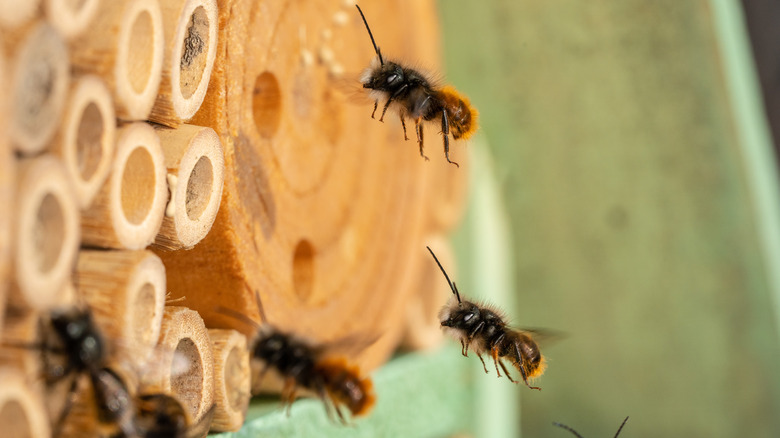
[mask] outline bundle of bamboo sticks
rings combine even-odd
[[[10,406],[25,413],[3,422],[34,436],[86,434],[77,418],[65,426],[52,424],[69,395],[66,387],[55,390],[41,382],[41,321],[57,308],[87,307],[111,348],[111,361],[121,363],[134,392],[163,392],[175,395],[196,422],[214,410],[213,430],[238,430],[243,422],[250,389],[249,350],[254,328],[217,310],[234,309],[261,323],[254,295],[260,295],[270,324],[322,343],[353,336],[379,340],[351,359],[369,371],[382,363],[402,343],[411,348],[427,348],[439,342],[436,308],[446,300],[446,284],[432,281],[425,245],[433,245],[440,257],[452,257],[445,235],[455,226],[462,210],[468,167],[457,169],[438,158],[424,163],[411,142],[404,145],[399,123],[380,124],[370,118],[370,105],[352,104],[348,88],[374,55],[351,1],[323,0],[308,3],[276,0],[54,0],[19,2],[0,1],[0,80],[11,92],[0,96],[0,205],[6,206],[0,225],[0,413]],[[407,0],[391,4],[367,1],[364,10],[409,27],[378,27],[384,53],[398,53],[440,67],[435,2]],[[95,414],[77,395],[72,416]]]

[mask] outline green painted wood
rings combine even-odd
[[[748,91],[734,91],[729,63],[747,62],[724,54],[718,6],[714,1],[630,0],[607,2],[512,0],[467,1],[451,0],[441,3],[448,79],[470,96],[481,112],[483,131],[496,158],[496,170],[511,220],[517,324],[565,330],[569,338],[545,348],[551,366],[540,382],[542,393],[523,391],[522,428],[524,436],[572,436],[550,425],[555,420],[571,425],[586,437],[611,436],[626,415],[632,416],[623,432],[625,436],[773,437],[780,435],[780,377],[780,353],[773,295],[777,272],[773,234],[780,228],[769,204],[777,182],[744,146],[754,131],[745,131],[745,117],[760,125],[760,117],[733,100]]]

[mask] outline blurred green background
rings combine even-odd
[[[521,406],[512,405],[511,394],[481,394],[492,406],[482,416],[498,415],[530,437],[574,436],[551,425],[554,420],[570,425],[587,438],[613,436],[624,416],[631,416],[622,436],[780,437],[780,353],[777,322],[780,250],[776,168],[739,3],[732,0],[619,0],[594,2],[573,0],[441,0],[447,79],[469,96],[481,114],[481,137],[470,148],[488,147],[492,160],[492,176],[475,174],[475,180],[494,178],[507,221],[484,224],[484,192],[474,187],[467,219],[456,241],[465,295],[492,296],[484,275],[466,267],[502,261],[510,265],[508,312],[516,325],[562,330],[566,338],[543,348],[551,363],[536,392],[499,381],[522,398]],[[493,248],[481,240],[485,230],[507,236],[507,249]],[[496,376],[476,376],[476,385],[495,385]],[[484,420],[475,435],[485,436]],[[475,165],[477,173],[491,167]]]

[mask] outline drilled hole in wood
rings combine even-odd
[[[133,340],[142,345],[154,345],[158,339],[152,339],[154,330],[150,321],[154,321],[156,316],[155,312],[157,308],[155,288],[153,284],[148,282],[143,284],[137,293],[133,307],[135,314],[132,319],[135,323],[133,329]]]
[[[192,171],[188,179],[185,202],[187,215],[190,220],[197,220],[209,204],[213,182],[213,167],[210,159],[203,155],[197,162]]]
[[[281,116],[282,96],[277,78],[271,73],[266,71],[258,76],[254,84],[252,105],[254,121],[258,132],[262,137],[269,138],[273,137],[277,131],[280,123]]]
[[[22,405],[17,400],[9,400],[0,407],[0,424],[3,428],[3,436],[26,438],[34,438],[30,429],[29,423],[29,419]]]
[[[230,351],[223,369],[224,374],[225,386],[228,390],[227,396],[230,406],[233,410],[238,410],[243,408],[242,400],[244,399],[241,388],[243,383],[242,377],[244,372],[241,361],[242,355],[238,348],[234,347]]]
[[[127,49],[128,57],[127,64],[127,79],[136,93],[142,93],[146,87],[149,81],[153,63],[154,45],[154,28],[152,18],[150,12],[143,9],[134,19],[131,29],[129,42],[132,46]]]
[[[293,284],[296,294],[303,300],[307,300],[311,295],[313,287],[314,273],[314,249],[310,243],[306,240],[301,240],[298,244],[295,249],[293,261]]]
[[[76,142],[77,144],[77,163],[81,178],[85,181],[89,181],[92,177],[97,169],[102,159],[102,138],[104,134],[103,126],[104,122],[102,114],[97,106],[94,102],[90,102],[82,113],[79,123]]]
[[[204,374],[200,354],[196,345],[190,338],[184,338],[178,343],[175,353],[172,369],[171,388],[173,393],[186,408],[193,414],[198,412],[200,406]]]
[[[196,91],[202,79],[207,62],[207,57],[209,42],[209,22],[207,14],[203,7],[199,6],[193,11],[190,24],[184,35],[184,39],[182,43],[182,55],[180,63],[180,88],[182,96],[187,100]]]
[[[63,210],[58,199],[53,194],[46,194],[43,199],[38,209],[35,226],[33,230],[34,235],[32,240],[35,245],[36,253],[39,257],[38,262],[38,268],[41,273],[47,273],[53,268],[60,257],[63,246],[63,241],[65,237],[65,227]]]
[[[121,187],[121,202],[124,215],[128,222],[138,226],[147,217],[153,204],[155,193],[155,172],[153,160],[149,152],[141,146],[135,148],[126,161],[122,176]]]

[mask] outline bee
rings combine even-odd
[[[561,423],[554,422],[553,425],[562,428],[571,432],[576,436],[579,438],[583,438],[579,433],[572,428],[568,426]],[[619,428],[613,438],[617,438],[627,421],[629,417],[627,416],[621,424]]]
[[[423,121],[427,122],[440,121],[445,155],[448,162],[458,167],[457,163],[450,160],[449,153],[449,136],[456,140],[470,138],[477,129],[478,112],[471,105],[468,99],[450,86],[440,86],[432,79],[418,71],[391,60],[385,61],[375,40],[365,17],[360,7],[356,5],[365,25],[377,56],[370,67],[365,70],[360,78],[363,88],[371,90],[371,95],[374,100],[374,107],[371,117],[374,118],[380,99],[385,101],[379,121],[383,121],[385,114],[392,103],[399,116],[404,131],[404,139],[408,140],[405,121],[408,118],[414,121],[420,154],[427,162],[428,158],[424,153]]]
[[[88,309],[74,308],[52,311],[47,321],[42,321],[44,338],[41,346],[43,357],[45,383],[50,387],[68,377],[72,377],[67,400],[55,425],[55,433],[61,433],[65,421],[72,407],[72,396],[77,392],[79,377],[85,374],[89,379],[97,415],[98,427],[111,436],[128,437],[186,437],[204,434],[208,428],[191,427],[189,415],[177,399],[167,394],[143,394],[132,397],[126,383],[120,375],[108,366],[107,346]],[[57,355],[62,356],[60,361],[54,360]]]
[[[335,421],[336,415],[342,424],[348,424],[340,408],[345,407],[354,416],[361,416],[369,413],[375,401],[372,379],[361,377],[358,367],[348,363],[345,359],[330,356],[327,351],[334,345],[316,345],[298,336],[280,331],[267,323],[259,325],[241,313],[220,306],[217,311],[242,321],[253,326],[258,330],[250,345],[251,356],[261,370],[254,380],[261,381],[267,372],[272,369],[284,380],[282,399],[287,408],[288,416],[298,388],[314,393],[324,404],[326,413],[331,420]],[[262,305],[259,294],[255,292],[258,311],[263,321],[267,321]]]
[[[546,367],[546,363],[533,336],[534,332],[527,330],[515,330],[508,326],[502,313],[496,309],[461,299],[456,284],[450,280],[446,272],[430,247],[426,247],[431,254],[444,275],[453,293],[452,297],[438,314],[443,331],[461,342],[463,356],[468,357],[469,347],[473,350],[482,363],[484,371],[488,373],[482,354],[487,352],[493,359],[498,377],[501,377],[499,365],[511,382],[516,383],[501,360],[506,359],[521,373],[522,380],[529,388],[541,390],[541,388],[529,385],[528,379],[533,379],[542,375]]]

